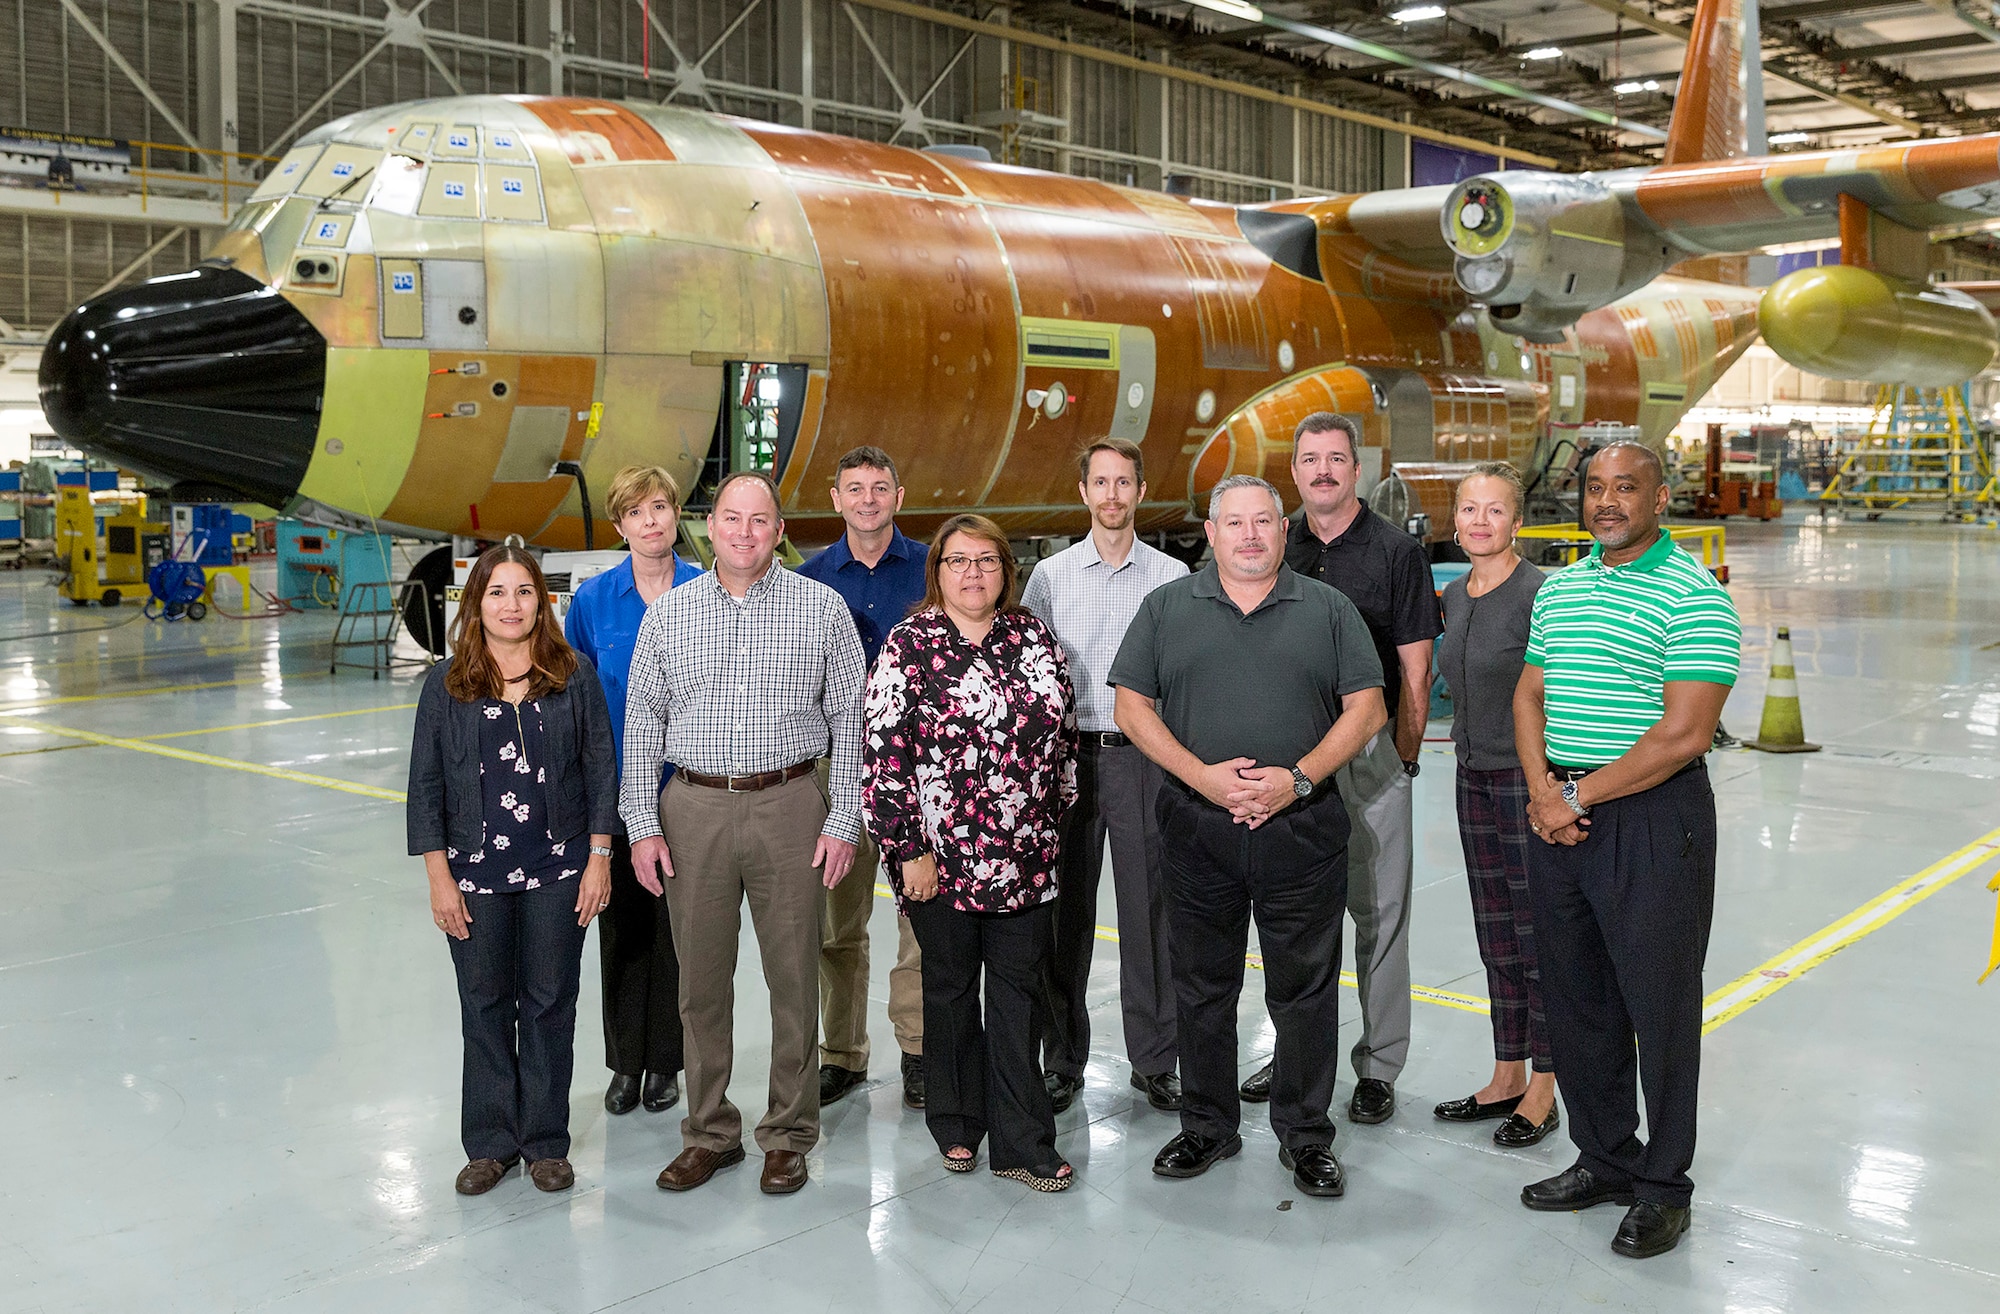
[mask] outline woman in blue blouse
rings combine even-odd
[[[582,947],[587,927],[610,901],[610,837],[618,804],[609,719],[594,667],[569,647],[552,621],[546,584],[536,561],[518,548],[496,547],[481,555],[470,573],[451,639],[452,656],[430,672],[418,703],[407,806],[409,852],[425,859],[434,923],[446,934],[458,980],[464,1041],[461,1131],[467,1162],[455,1181],[461,1195],[484,1194],[523,1158],[538,1189],[558,1191],[572,1186],[568,1103]]]
[[[929,548],[926,597],[885,639],[866,695],[864,816],[922,951],[927,1124],[951,1172],[972,1172],[979,1144],[990,1135],[991,1171],[1045,1192],[1067,1189],[1074,1174],[1056,1151],[1052,1105],[1039,1069],[1040,1027],[1034,997],[1052,951],[1060,816],[1076,800],[1077,717],[1063,649],[1039,619],[1014,603],[1017,571],[1006,536],[986,517],[959,514],[942,525]]]
[[[611,845],[612,905],[599,925],[603,1025],[606,1061],[612,1075],[603,1101],[608,1112],[621,1116],[643,1102],[649,1113],[671,1108],[680,1098],[678,1075],[683,1066],[683,1036],[679,1008],[679,963],[674,949],[666,900],[645,890],[636,880],[623,823],[614,820]],[[614,476],[606,495],[606,512],[631,550],[626,560],[577,586],[566,620],[567,640],[596,666],[609,710],[614,750],[622,750],[627,682],[634,641],[648,606],[671,588],[699,576],[701,571],[674,553],[682,500],[676,480],[660,467],[628,467]]]

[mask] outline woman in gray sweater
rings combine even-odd
[[[1536,961],[1527,879],[1528,789],[1515,748],[1512,701],[1523,667],[1533,601],[1544,576],[1516,553],[1513,540],[1522,523],[1524,493],[1518,473],[1507,463],[1482,464],[1462,481],[1455,501],[1457,540],[1471,561],[1471,571],[1443,590],[1445,625],[1439,660],[1454,703],[1453,735],[1457,758],[1457,805],[1480,954],[1487,972],[1496,1063],[1491,1081],[1474,1095],[1435,1106],[1436,1117],[1453,1123],[1504,1119],[1492,1135],[1496,1144],[1516,1147],[1537,1144],[1558,1126],[1553,1068]]]

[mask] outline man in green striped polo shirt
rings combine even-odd
[[[1517,745],[1531,792],[1529,826],[1544,843],[1530,848],[1529,878],[1552,1051],[1579,1159],[1567,1172],[1523,1188],[1523,1203],[1534,1210],[1567,1211],[1613,1201],[1629,1207],[1612,1243],[1616,1252],[1639,1259],[1673,1249],[1689,1223],[1701,1039],[1702,971],[1713,911],[1716,844],[1715,805],[1703,762],[1740,661],[1740,624],[1726,591],[1659,526],[1670,497],[1659,456],[1641,444],[1619,441],[1597,452],[1585,469],[1581,518],[1597,543],[1590,556],[1550,577],[1535,597],[1525,666],[1514,706]],[[1638,1141],[1638,1088],[1644,1085],[1648,1141]]]

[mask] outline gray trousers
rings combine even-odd
[[[1349,817],[1347,905],[1355,927],[1354,968],[1358,978],[1363,1032],[1351,1054],[1355,1076],[1393,1083],[1407,1061],[1411,1030],[1411,984],[1408,919],[1413,887],[1413,785],[1395,745],[1393,720],[1335,777]]]
[[[1164,774],[1133,745],[1101,747],[1086,737],[1078,759],[1079,799],[1061,821],[1062,850],[1053,951],[1044,974],[1041,995],[1044,1070],[1077,1079],[1088,1062],[1091,1040],[1086,996],[1092,960],[1104,847],[1109,835],[1118,926],[1121,1007],[1127,1056],[1138,1075],[1152,1077],[1177,1070],[1178,1032],[1157,810]]]

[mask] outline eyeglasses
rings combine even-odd
[[[962,575],[975,568],[981,573],[993,573],[1001,570],[1003,564],[1000,557],[993,555],[983,555],[976,558],[955,554],[941,558],[941,565],[955,575]]]

